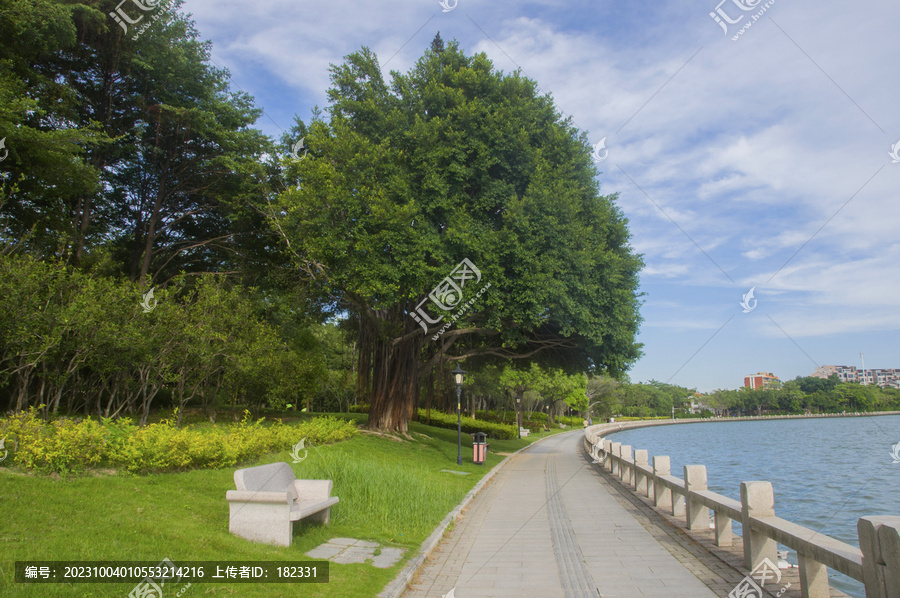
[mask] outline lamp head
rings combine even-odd
[[[459,364],[457,362],[456,368],[451,371],[454,377],[455,384],[459,387],[463,384],[463,382],[466,372],[460,368]]]

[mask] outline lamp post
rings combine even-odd
[[[457,461],[458,465],[462,465],[461,448],[461,404],[460,402],[462,385],[466,372],[460,368],[459,364],[457,363],[456,368],[452,372],[456,386],[457,392],[457,404],[458,426],[458,456]]]
[[[516,401],[516,410],[517,420],[518,438],[521,439],[521,421],[520,417],[521,405],[521,397],[517,396]]]

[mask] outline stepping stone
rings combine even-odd
[[[446,469],[439,470],[442,472],[450,473],[458,475],[468,475],[471,473],[469,472],[464,472]]]
[[[391,568],[402,556],[405,550],[397,548],[383,548],[380,555],[373,557],[373,566],[380,568]]]
[[[306,555],[312,558],[326,559],[337,564],[363,564],[370,560],[373,566],[380,568],[390,568],[400,559],[405,551],[398,548],[383,548],[378,556],[374,554],[381,545],[375,542],[345,538],[334,538],[306,553]]]
[[[333,562],[339,564],[351,564],[355,563],[359,564],[367,562],[366,560],[374,558],[374,548],[358,546],[351,547],[348,547],[339,555],[330,559]]]
[[[316,559],[330,559],[338,554],[345,549],[345,546],[340,546],[329,543],[325,543],[306,553],[307,556]]]

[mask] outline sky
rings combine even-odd
[[[784,380],[811,374],[818,365],[841,364],[872,368],[900,367],[898,295],[900,288],[900,111],[895,29],[900,20],[900,3],[890,0],[865,2],[761,0],[662,0],[654,3],[587,1],[410,0],[355,2],[344,0],[186,0],[180,11],[191,14],[202,38],[213,41],[212,62],[231,71],[233,87],[250,93],[265,112],[256,126],[278,140],[298,116],[308,122],[314,106],[326,107],[330,65],[366,45],[376,53],[388,81],[390,70],[406,72],[425,51],[438,30],[445,41],[456,39],[467,54],[484,52],[503,73],[521,69],[595,145],[601,192],[613,195],[629,222],[633,246],[647,264],[641,274],[643,356],[628,374],[632,381],[658,380],[705,391],[742,386],[744,375],[767,370]]]

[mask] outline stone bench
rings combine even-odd
[[[520,427],[520,436],[522,437],[526,437],[530,434],[530,430],[526,428],[522,427]]]
[[[333,484],[331,480],[297,480],[291,467],[285,461],[271,464],[236,470],[234,475],[236,489],[225,492],[230,511],[229,524],[230,533],[252,541],[289,547],[292,542],[292,523],[305,517],[327,524],[330,519],[330,507],[338,502],[340,498],[330,496]]]

